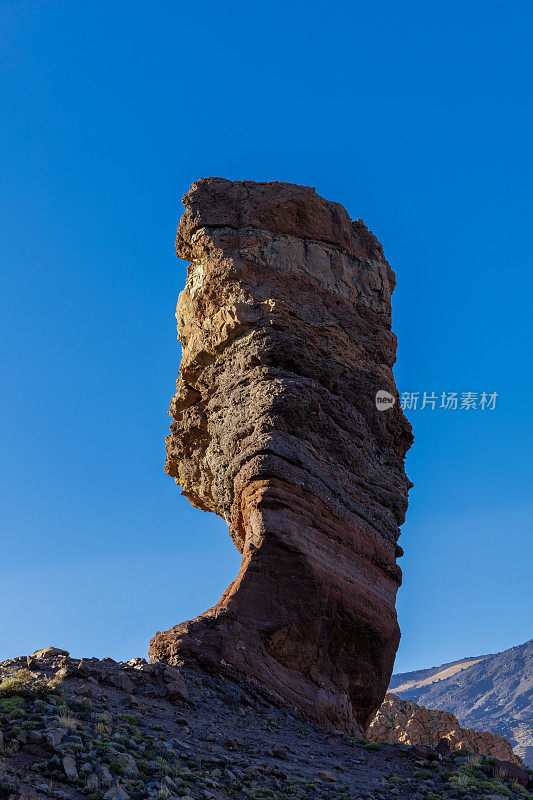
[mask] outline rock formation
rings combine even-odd
[[[387,742],[414,745],[420,744],[434,746],[443,738],[449,739],[451,750],[466,748],[479,755],[490,756],[519,765],[524,762],[513,752],[511,744],[507,739],[489,732],[461,727],[456,717],[448,711],[431,710],[407,700],[403,700],[393,694],[387,694],[384,702],[369,726],[368,735],[373,742]]]
[[[391,295],[396,281],[379,242],[360,220],[351,221],[343,206],[323,199],[311,188],[282,183],[231,182],[217,177],[199,180],[184,198],[185,212],[178,227],[177,254],[190,262],[186,286],[179,298],[176,317],[183,351],[176,393],[171,402],[172,430],[167,439],[167,470],[194,506],[222,516],[243,559],[239,573],[216,606],[195,619],[154,636],[149,658],[175,664],[192,657],[211,670],[230,669],[328,727],[354,732],[366,727],[385,696],[400,635],[395,612],[395,598],[402,576],[395,558],[403,553],[397,542],[407,505],[409,483],[404,470],[404,456],[412,441],[411,429],[397,402],[383,411],[376,408],[376,393],[381,389],[398,398],[392,371],[397,341],[391,330]]]
[[[528,766],[533,767],[533,639],[499,653],[479,655],[431,668],[392,676],[390,691],[402,698],[411,700],[428,708],[446,710],[455,715],[463,727],[489,731],[509,740],[514,750]]]

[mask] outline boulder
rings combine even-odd
[[[118,784],[111,787],[103,796],[103,800],[129,800],[129,796],[125,789],[120,785]]]
[[[65,657],[69,657],[70,653],[64,650],[50,646],[46,647],[46,648],[36,651],[27,658],[34,659],[39,659],[57,657],[61,656]]]
[[[179,700],[184,702],[188,702],[188,693],[186,685],[183,680],[175,680],[170,683],[166,686],[167,696],[172,700]]]
[[[96,773],[98,778],[100,782],[103,786],[110,786],[113,780],[112,774],[108,768],[105,764],[98,764],[96,768]]]
[[[64,771],[67,778],[73,780],[77,780],[79,776],[77,770],[76,761],[74,757],[70,755],[66,755],[62,761]]]
[[[448,739],[444,737],[440,738],[435,747],[436,752],[438,753],[443,757],[447,756],[451,752],[451,748],[450,743]]]
[[[503,780],[513,783],[517,783],[525,787],[527,787],[530,781],[530,777],[526,769],[518,764],[505,760],[500,760],[495,767],[494,772],[495,776]]]
[[[129,777],[138,775],[138,769],[137,764],[134,758],[131,754],[127,753],[121,753],[118,759],[122,764],[124,770],[124,774]]]
[[[56,728],[52,728],[47,730],[45,734],[45,740],[49,746],[55,748],[59,746],[62,742],[64,738],[67,734],[67,729],[58,727]]]

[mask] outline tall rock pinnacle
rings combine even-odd
[[[167,439],[167,470],[194,506],[223,516],[242,558],[240,572],[214,608],[153,638],[150,659],[175,663],[185,657],[194,658],[211,670],[230,668],[316,721],[346,731],[364,730],[384,698],[400,636],[394,604],[402,573],[396,563],[398,531],[406,512],[409,483],[404,470],[404,456],[412,441],[411,429],[397,402],[385,410],[377,410],[375,396],[380,389],[398,398],[392,371],[397,343],[391,331],[391,295],[396,281],[379,242],[360,220],[351,221],[343,206],[321,198],[312,188],[283,183],[234,182],[211,177],[194,183],[183,201],[186,209],[178,226],[177,255],[191,262],[176,313],[183,352],[176,393],[171,402],[172,430]]]

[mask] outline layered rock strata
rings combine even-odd
[[[183,199],[185,210],[178,227],[177,254],[190,262],[186,286],[178,298],[177,317],[182,353],[177,389],[169,410],[173,420],[167,442],[167,470],[194,506],[223,516],[242,558],[240,572],[214,608],[153,638],[149,658],[174,663],[191,656],[210,669],[231,668],[311,718],[333,728],[356,732],[366,727],[385,696],[400,635],[395,612],[395,596],[401,581],[397,540],[407,507],[408,483],[403,460],[413,436],[398,402],[383,411],[376,409],[376,392],[383,390],[398,398],[392,371],[397,341],[391,330],[391,295],[396,281],[379,242],[360,220],[351,221],[344,207],[319,197],[313,188],[281,183],[233,182],[218,178],[198,180]]]
[[[420,744],[434,746],[444,737],[448,740],[452,750],[467,749],[479,755],[490,756],[519,765],[524,762],[515,754],[509,741],[505,738],[486,731],[480,731],[462,727],[456,717],[450,712],[428,709],[408,700],[403,700],[393,694],[387,694],[383,704],[372,721],[368,731],[368,736],[372,741],[398,743],[410,745]]]

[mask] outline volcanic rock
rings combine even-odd
[[[70,652],[51,646],[49,646],[43,649],[35,651],[29,658],[33,659],[50,658],[60,656],[68,657]]]
[[[392,371],[397,341],[391,330],[391,295],[396,281],[379,242],[360,220],[352,221],[343,207],[320,197],[312,188],[282,183],[233,182],[216,177],[197,181],[183,199],[185,211],[178,228],[177,255],[190,261],[186,286],[179,298],[176,315],[182,354],[177,390],[169,408],[173,421],[167,441],[167,470],[194,506],[222,516],[243,559],[239,573],[216,606],[195,619],[157,634],[151,642],[150,659],[175,664],[191,657],[210,670],[230,670],[307,716],[331,728],[351,732],[365,728],[385,696],[400,635],[394,601],[402,573],[396,562],[399,528],[405,516],[409,483],[404,470],[404,456],[412,441],[411,429],[401,410]],[[383,410],[377,408],[376,395],[380,390],[397,399]]]
[[[0,796],[28,800],[44,797],[78,800],[92,790],[98,798],[142,800],[152,797],[248,800],[252,797],[297,798],[304,800],[331,800],[335,798],[393,798],[415,800],[436,795],[448,798],[468,795],[473,800],[505,796],[512,800],[521,800],[531,796],[523,791],[526,782],[532,788],[529,774],[511,764],[491,758],[466,759],[462,751],[453,751],[442,762],[433,747],[377,744],[346,734],[328,732],[319,724],[302,724],[301,718],[261,697],[260,708],[239,714],[244,699],[255,700],[256,693],[222,672],[214,675],[204,671],[195,660],[187,660],[178,672],[189,691],[188,703],[181,702],[178,716],[175,702],[165,695],[168,673],[164,664],[123,663],[85,659],[83,665],[92,664],[96,688],[105,688],[105,692],[95,692],[95,708],[90,714],[79,706],[80,689],[87,680],[80,672],[81,660],[68,658],[69,674],[60,680],[61,667],[55,659],[41,658],[37,675],[28,676],[24,697],[10,694],[13,680],[21,669],[14,659],[0,663],[0,688],[0,728],[0,738],[6,743],[0,758]],[[133,677],[140,708],[131,713],[131,695],[108,678],[121,672]],[[69,725],[60,744],[46,740],[47,731],[68,708]],[[430,771],[420,768],[422,760],[428,759]],[[16,716],[5,711],[16,707]]]
[[[489,732],[462,727],[456,717],[450,712],[428,709],[411,701],[402,699],[390,693],[369,726],[368,737],[375,742],[394,742],[410,745],[436,746],[437,752],[446,754],[441,740],[448,740],[450,750],[467,749],[479,755],[490,756],[519,766],[523,762],[514,752],[509,741],[505,738]]]
[[[498,653],[473,656],[431,668],[392,676],[390,691],[402,698],[411,700],[428,708],[449,711],[456,716],[462,726],[491,732],[510,740],[514,750],[528,766],[533,767],[533,639]]]

